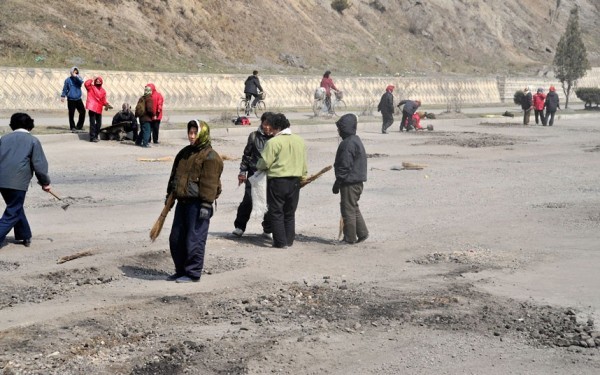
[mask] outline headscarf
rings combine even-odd
[[[557,90],[556,89],[554,86],[550,86],[549,91],[553,92]]]
[[[148,96],[152,94],[152,88],[148,86],[145,86],[144,89],[144,96]]]
[[[393,91],[395,87],[394,85],[389,85],[386,87],[386,91],[393,92]]]
[[[210,128],[208,124],[204,121],[198,120],[194,120],[198,125],[198,133],[193,145],[202,149],[211,145]]]
[[[131,108],[130,104],[128,103],[123,103],[122,106],[122,111],[125,112],[130,112]]]

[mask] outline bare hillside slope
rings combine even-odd
[[[245,72],[257,68],[264,72],[292,74],[315,74],[329,68],[337,74],[358,75],[457,73],[494,74],[544,71],[550,69],[555,47],[565,28],[570,8],[576,3],[580,6],[581,27],[592,66],[600,65],[600,2],[596,0],[531,0],[524,5],[518,0],[430,0],[352,0],[352,6],[341,14],[332,9],[330,0],[263,0],[243,1],[221,0],[135,0],[81,1],[3,0],[0,15],[0,66],[64,67],[73,65],[115,70],[209,72]]]

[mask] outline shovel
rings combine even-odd
[[[48,193],[49,193],[54,197],[59,200],[59,201],[64,202],[63,199],[56,194],[51,190],[49,190]],[[66,211],[70,205],[69,203],[66,203],[62,205],[61,208]]]

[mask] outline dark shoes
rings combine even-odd
[[[26,247],[30,247],[31,245],[31,239],[32,238],[23,240],[22,244]]]
[[[175,280],[176,283],[188,283],[199,282],[200,280],[200,278],[194,278],[187,276],[182,276],[176,279]]]
[[[369,235],[368,234],[363,237],[359,237],[357,241],[357,243],[359,243],[364,242],[367,238],[368,240]]]
[[[176,273],[171,275],[170,275],[165,279],[168,281],[176,281],[179,277],[183,276],[181,275]]]

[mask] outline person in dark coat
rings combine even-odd
[[[16,113],[11,116],[10,127],[14,132],[1,136],[0,141],[0,192],[6,204],[6,208],[0,220],[0,248],[5,244],[7,234],[14,229],[15,240],[20,241],[27,247],[31,246],[32,233],[23,206],[27,191],[34,173],[43,190],[47,192],[51,191],[50,178],[48,172],[48,163],[40,142],[36,137],[32,136],[30,132],[34,127],[34,121],[27,113]]]
[[[334,164],[335,180],[332,190],[334,194],[340,194],[340,206],[343,223],[344,242],[351,244],[364,241],[368,238],[369,233],[359,207],[358,202],[363,191],[363,183],[367,181],[367,156],[363,143],[356,133],[357,129],[357,117],[353,114],[344,114],[336,123],[339,135],[344,139],[339,145],[337,150]]]
[[[136,145],[146,148],[150,148],[151,132],[151,124],[152,120],[155,116],[154,109],[154,104],[152,96],[152,88],[148,86],[145,86],[143,96],[138,100],[138,104],[136,106],[136,115],[139,119],[140,129],[140,133],[136,140]]]
[[[394,120],[393,117],[394,110],[393,99],[393,91],[395,86],[389,84],[386,88],[386,92],[382,96],[378,106],[378,110],[382,115],[382,133],[387,135],[387,129],[392,125]]]
[[[244,92],[246,96],[246,100],[249,101],[253,96],[254,98],[250,107],[254,108],[260,98],[259,94],[264,91],[261,85],[260,86],[260,81],[258,77],[258,71],[254,70],[252,75],[246,79],[245,84]]]
[[[405,127],[407,131],[414,129],[414,127],[412,124],[412,118],[414,114],[421,105],[421,101],[419,100],[411,101],[413,100],[403,100],[399,102],[398,107],[403,106],[402,111],[402,118],[399,131],[402,132]]]
[[[251,185],[248,179],[257,172],[256,164],[266,143],[272,136],[272,131],[268,118],[275,113],[269,112],[265,112],[261,117],[261,123],[256,131],[250,133],[245,147],[240,165],[240,170],[238,176],[238,185],[245,184],[245,190],[243,199],[238,208],[233,230],[232,234],[241,237],[245,231],[253,209],[251,190]],[[271,227],[268,213],[264,215],[262,224],[263,228],[263,236],[271,239]]]
[[[523,110],[524,113],[523,122],[524,125],[528,125],[532,108],[533,108],[533,101],[532,94],[528,86],[524,90],[524,95],[521,102],[521,106]]]
[[[132,132],[132,139],[134,142],[137,140],[138,132],[138,125],[137,120],[133,112],[129,103],[123,103],[122,110],[115,114],[112,120],[112,125],[124,125],[124,132]]]
[[[555,113],[556,113],[557,109],[560,109],[559,97],[554,86],[550,86],[549,91],[546,97],[545,104],[546,112],[545,119],[549,126],[553,126]],[[546,126],[546,122],[542,125]]]

